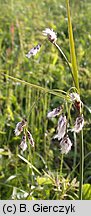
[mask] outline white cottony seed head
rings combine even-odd
[[[72,143],[68,136],[69,135],[67,135],[63,137],[60,143],[61,149],[61,153],[63,154],[67,154],[71,149]]]
[[[28,53],[27,55],[26,53],[26,57],[29,58],[32,56],[35,56],[40,50],[41,44],[38,44],[38,45],[31,49]]]
[[[52,111],[48,112],[47,117],[47,118],[51,118],[59,115],[62,110],[62,106],[60,106],[58,107],[53,109]]]
[[[77,117],[75,122],[74,126],[75,127],[71,130],[77,133],[79,133],[82,129],[84,125],[84,118],[82,114],[81,116]]]
[[[56,42],[57,38],[57,33],[54,32],[53,29],[46,28],[43,32],[43,35],[48,37],[48,40],[53,43]]]
[[[16,131],[14,131],[16,136],[21,135],[19,134],[23,131],[23,127],[25,127],[27,122],[26,118],[25,120],[24,118],[22,121],[17,123],[15,130]]]
[[[58,121],[57,133],[54,137],[54,139],[57,138],[59,140],[63,138],[66,132],[67,120],[65,115],[61,115]]]
[[[23,150],[21,151],[25,151],[27,148],[26,137],[25,133],[22,138],[22,139],[20,146],[21,149]]]
[[[57,129],[58,133],[58,140],[59,140],[64,137],[64,136],[66,132],[66,130],[67,120],[65,115],[61,115],[58,121],[58,125]]]
[[[78,101],[76,102],[81,102],[79,94],[75,92],[71,93],[70,94],[70,98],[72,101],[73,102]]]
[[[15,135],[17,136],[21,134],[19,133],[21,133],[23,129],[22,124],[21,122],[18,122],[15,129]]]
[[[34,146],[34,141],[32,135],[28,130],[27,133],[29,142],[32,146],[33,148]]]

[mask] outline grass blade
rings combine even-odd
[[[27,159],[22,156],[18,154],[18,157],[22,160],[29,165],[29,167],[33,169],[40,175],[41,175],[41,174],[37,168],[30,163]]]
[[[51,90],[47,88],[39,86],[40,85],[36,85],[32,83],[30,83],[21,79],[17,78],[14,77],[6,74],[2,74],[12,80],[16,81],[14,82],[19,82],[23,84],[31,87],[37,89],[46,93],[48,93],[59,97],[69,101],[69,98],[66,92],[62,90],[60,90],[60,93],[55,92],[58,90],[52,90],[54,89]]]
[[[67,4],[67,8],[68,22],[68,28],[69,38],[70,50],[71,60],[72,68],[72,72],[74,80],[75,87],[76,87],[78,91],[79,89],[78,72],[77,65],[75,50],[74,41],[72,27],[71,19],[70,12],[69,0],[66,0]]]

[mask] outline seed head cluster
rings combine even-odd
[[[20,149],[21,147],[22,151],[25,151],[27,148],[27,144],[26,139],[27,139],[31,146],[34,147],[34,142],[31,132],[30,134],[30,130],[29,132],[26,127],[27,127],[27,121],[28,120],[24,119],[22,121],[17,123],[15,130],[15,135],[18,136],[22,133],[23,134],[22,137],[20,145]]]
[[[72,143],[69,137],[68,132],[68,124],[66,115],[63,113],[61,112],[64,110],[58,107],[56,109],[55,107],[52,111],[48,112],[47,116],[49,119],[57,116],[60,115],[58,121],[57,129],[57,133],[54,137],[55,140],[57,138],[60,143],[61,151],[62,154],[66,154],[71,150],[72,144]],[[71,93],[70,96],[70,98],[73,104],[74,105],[78,103],[79,103],[79,110],[77,106],[76,108],[79,112],[78,113],[78,115],[74,123],[74,125],[72,129],[71,128],[71,132],[74,131],[75,133],[79,133],[82,129],[84,125],[84,119],[83,114],[80,114],[80,110],[82,102],[81,102],[79,94],[75,93]]]

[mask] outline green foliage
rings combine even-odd
[[[89,184],[84,184],[83,187],[83,199],[86,200],[91,200],[91,185]]]
[[[72,51],[71,58],[74,56],[72,67],[76,86],[78,89],[78,77],[74,49],[74,45],[75,44],[79,77],[79,82],[81,98],[84,104],[84,112],[85,124],[83,133],[84,135],[84,149],[85,155],[84,176],[83,199],[90,199],[91,169],[91,139],[90,135],[91,121],[91,104],[91,48],[91,34],[90,30],[91,10],[91,3],[89,0],[85,1],[70,1],[71,16],[74,36],[74,44],[70,26],[70,40],[72,43],[70,48],[69,46],[68,25],[67,16],[66,1],[62,0],[42,0],[38,1],[20,0],[11,1],[7,0],[1,0],[0,3],[0,84],[0,189],[0,199],[56,199],[78,199],[79,168],[80,154],[80,135],[77,136],[77,154],[74,161],[75,150],[75,145],[73,145],[72,150],[69,154],[64,157],[63,170],[62,176],[60,176],[60,168],[61,156],[59,144],[52,139],[56,131],[57,123],[57,119],[48,120],[46,116],[47,116],[48,111],[62,104],[66,101],[65,112],[69,112],[69,118],[71,122],[72,120],[70,116],[74,117],[75,113],[73,109],[70,115],[69,101],[67,103],[67,96],[66,94],[73,85],[72,82],[72,77],[68,66],[54,45],[52,44],[43,37],[42,32],[46,27],[53,28],[57,33],[58,38],[57,40],[59,45],[62,49],[70,63],[70,50]],[[21,140],[21,136],[15,138],[14,130],[17,124],[23,117],[27,118],[29,130],[31,131],[35,142],[35,148],[32,148],[28,142],[28,147],[27,151],[22,153],[19,147]],[[38,43],[43,43],[40,52],[34,57],[27,59],[25,54]],[[74,144],[76,142],[72,140]]]

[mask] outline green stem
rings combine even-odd
[[[83,139],[83,129],[81,132],[81,139],[80,152],[80,177],[79,190],[79,200],[82,200],[82,194],[83,180],[83,174],[84,160],[84,152]]]
[[[73,170],[76,166],[76,162],[77,154],[77,144],[76,133],[74,131],[74,157],[73,166]]]
[[[62,50],[56,42],[54,44],[60,52],[64,58],[69,67],[70,69],[71,67],[70,62],[68,60],[66,56]]]
[[[63,164],[63,154],[62,153],[61,158],[60,171],[60,178],[62,176],[62,172]]]
[[[5,74],[2,73],[2,75],[3,75],[15,81],[15,82],[19,82],[25,85],[35,88],[44,92],[47,93],[58,96],[64,99],[69,100],[68,95],[67,97],[67,93],[62,90],[62,92],[60,89],[60,93],[58,93],[53,90],[51,90],[47,88],[36,85],[32,83],[30,83],[26,81],[22,80],[18,78],[16,78],[12,76]]]
[[[74,76],[73,76],[71,64],[68,60],[64,52],[63,51],[56,42],[54,44],[64,58],[70,70],[74,83],[75,83]],[[75,84],[75,86],[76,86],[76,85]]]

